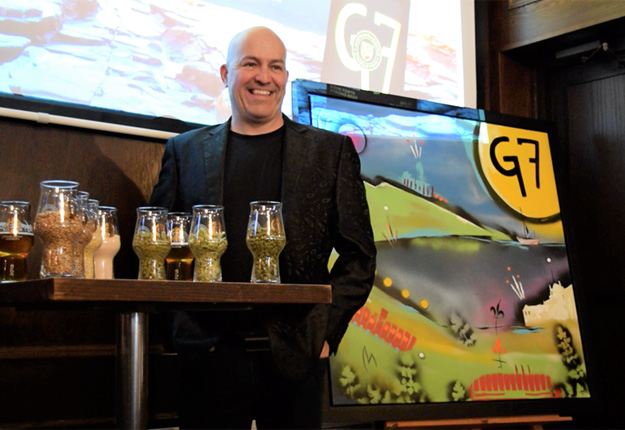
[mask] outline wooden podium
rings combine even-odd
[[[118,428],[146,429],[148,419],[147,402],[148,312],[186,310],[215,310],[234,307],[243,310],[266,304],[298,304],[331,303],[331,285],[293,284],[235,283],[224,282],[218,283],[179,281],[164,281],[116,279],[110,280],[63,278],[47,278],[15,283],[0,284],[0,306],[31,310],[70,309],[92,309],[113,311],[118,314],[116,365],[117,390],[116,397],[116,419]]]

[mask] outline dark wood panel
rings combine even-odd
[[[115,273],[117,277],[136,279],[138,270],[138,260],[131,247],[131,239],[136,218],[136,208],[145,204],[157,179],[164,147],[163,141],[117,135],[72,128],[39,124],[26,121],[0,119],[0,147],[2,151],[0,158],[0,199],[17,199],[31,202],[33,220],[39,197],[39,182],[48,179],[67,179],[79,182],[83,190],[90,192],[92,198],[98,199],[102,205],[118,207],[122,246],[115,260]],[[37,278],[42,246],[37,239],[35,246],[28,259],[29,275],[31,279]]]
[[[508,21],[510,26],[504,50],[513,49],[543,41],[590,27],[625,16],[625,2],[618,0],[541,0],[510,9]]]
[[[15,428],[110,429],[115,427],[114,393],[115,385],[115,358],[110,355],[87,357],[48,357],[17,360],[0,360],[0,428]],[[175,374],[175,355],[150,354],[148,361],[150,383],[148,387],[149,417],[149,428],[163,428],[175,426],[177,417],[175,395],[177,388]]]
[[[574,233],[578,242],[577,248],[583,265],[583,274],[593,291],[602,292],[611,291],[622,291],[625,284],[625,274],[622,270],[622,257],[625,253],[625,226],[622,222],[625,218],[625,176],[622,171],[625,164],[625,129],[622,125],[625,111],[625,74],[622,70],[618,75],[574,83],[580,77],[573,73],[565,87],[567,121],[568,127],[566,137],[568,149],[569,190]]]
[[[613,57],[601,55],[586,63],[576,62],[547,70],[547,112],[558,126],[562,151],[565,155],[567,210],[567,241],[572,251],[572,266],[576,279],[576,294],[581,295],[583,333],[585,341],[590,392],[593,406],[587,410],[579,410],[575,417],[577,428],[619,428],[625,421],[625,411],[622,407],[624,396],[617,388],[625,383],[625,370],[615,349],[615,333],[625,301],[625,274],[622,269],[625,244],[622,239],[625,234],[625,176],[623,172],[625,157],[625,70],[619,68]],[[625,37],[625,28],[621,28],[621,35]]]

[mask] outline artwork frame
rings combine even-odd
[[[575,243],[567,228],[567,204],[563,155],[553,123],[304,80],[295,80],[292,89],[293,118],[299,122],[349,135],[361,157],[361,172],[366,187],[378,256],[378,271],[368,303],[355,315],[336,355],[330,358],[325,405],[325,422],[425,419],[555,413],[569,414],[593,400],[588,366],[588,339],[584,336],[582,290],[576,271]],[[460,295],[450,284],[474,276],[488,288],[467,286],[472,292]],[[444,348],[460,355],[486,341],[478,358],[466,352],[468,359],[456,359],[439,352]],[[470,381],[445,377],[472,360],[481,362],[475,367],[467,365]],[[427,338],[430,329],[416,328],[416,318],[426,321],[437,330],[448,330],[442,337]],[[437,377],[410,378],[420,373],[438,374],[449,390],[433,389]],[[439,248],[452,247],[443,263],[436,263]],[[469,342],[460,347],[452,332],[468,337]],[[446,369],[425,365],[448,361]],[[407,267],[426,267],[424,275]],[[409,221],[415,214],[426,226]],[[465,198],[470,188],[476,200]],[[471,259],[458,256],[461,248]],[[531,229],[535,237],[523,237]],[[520,390],[510,388],[518,380]],[[493,254],[485,243],[494,244]],[[445,164],[448,172],[436,170]],[[413,357],[399,358],[410,351]],[[580,379],[568,378],[576,372]]]

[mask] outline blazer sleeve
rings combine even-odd
[[[330,307],[326,336],[331,353],[335,353],[352,317],[366,301],[372,287],[375,274],[376,258],[376,251],[364,185],[360,175],[360,160],[350,138],[343,137],[338,167],[335,197],[336,201],[336,222],[333,226],[333,247],[339,255],[330,272],[330,283],[332,287],[332,303]]]
[[[174,137],[168,139],[165,146],[165,150],[162,158],[161,167],[157,183],[154,187],[148,205],[166,207],[169,211],[174,210],[174,206],[177,199],[178,181],[178,170],[174,145]]]

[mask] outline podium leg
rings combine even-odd
[[[148,314],[144,312],[122,312],[118,316],[116,363],[116,399],[115,408],[116,412],[117,428],[124,429],[147,429],[147,420],[148,416],[147,405],[148,343]]]

